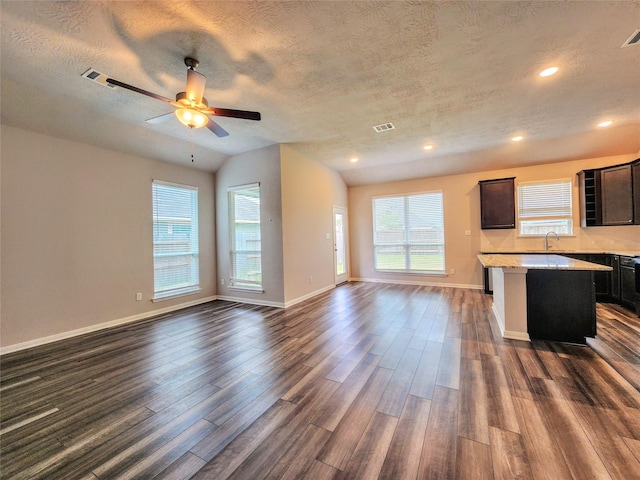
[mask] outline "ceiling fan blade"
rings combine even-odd
[[[202,111],[208,115],[228,117],[236,118],[259,121],[261,120],[261,116],[260,112],[247,111],[241,110],[228,109],[212,107]]]
[[[206,126],[206,127],[216,135],[219,137],[225,137],[229,135],[230,134],[219,125],[215,122],[212,120],[210,118]]]
[[[175,102],[170,99],[154,93],[127,84],[111,78],[107,78],[106,82],[112,85],[115,85],[132,91],[138,93],[169,103]]]
[[[157,124],[165,122],[169,120],[173,117],[175,117],[175,112],[170,112],[154,117],[150,118],[144,121],[147,123],[153,124]]]
[[[194,101],[196,105],[200,104],[204,95],[205,86],[206,82],[206,77],[202,74],[191,69],[187,69],[187,82],[186,91],[188,99]]]

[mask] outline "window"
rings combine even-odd
[[[442,192],[432,192],[403,196],[373,198],[374,240],[374,269],[382,271],[417,272],[436,272],[441,273],[445,271],[444,258],[444,239],[443,196]]]
[[[236,288],[262,291],[261,250],[260,194],[260,184],[252,184],[228,189],[229,213],[231,286]]]
[[[153,248],[154,270],[154,299],[158,299],[191,292],[199,291],[199,252],[198,229],[198,191],[196,187],[183,186],[154,181],[152,186],[153,198]]]
[[[519,234],[525,236],[543,236],[551,231],[566,236],[573,234],[572,200],[572,183],[571,179],[539,182],[533,182],[519,183],[517,188],[518,202],[518,212]]]

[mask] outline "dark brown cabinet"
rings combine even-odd
[[[611,296],[615,301],[620,301],[620,255],[612,255],[612,264],[613,270],[611,273]]]
[[[620,302],[625,306],[635,311],[636,303],[636,281],[635,277],[636,261],[635,257],[620,256],[620,267],[619,271],[620,277]]]
[[[631,164],[601,169],[601,191],[602,213],[602,225],[616,225],[633,224],[633,192],[632,187]]]
[[[640,159],[633,161],[632,164],[632,175],[633,197],[634,220],[634,224],[640,225]]]
[[[596,299],[599,300],[608,300],[612,295],[613,284],[612,271],[593,271],[593,277]],[[611,266],[615,269],[613,265],[613,256],[608,254],[563,254],[568,257],[602,265]]]
[[[479,181],[480,195],[481,219],[481,229],[508,229],[515,228],[515,202],[514,177]]]
[[[580,188],[580,200],[581,222],[583,227],[594,226],[631,225],[640,223],[640,159],[633,162],[596,169],[586,170],[579,172]]]
[[[526,273],[527,329],[529,334],[532,339],[577,343],[582,344],[586,343],[585,337],[594,337],[596,334],[595,285],[592,271],[559,270],[537,270],[531,269]]]
[[[583,253],[569,254],[563,256],[613,267],[613,271],[594,271],[592,277],[595,296],[597,301],[618,303],[632,310],[640,317],[640,257],[634,257],[615,254],[587,254]]]

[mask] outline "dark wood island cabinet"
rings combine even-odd
[[[527,297],[528,331],[531,338],[535,339],[585,344],[586,337],[596,337],[596,325],[594,271],[552,270],[531,270],[527,271]]]
[[[594,270],[592,280],[596,301],[610,303],[616,303],[630,310],[640,317],[640,252],[634,251],[627,251],[623,253],[596,253],[555,251],[553,252],[526,252],[529,255],[542,255],[554,253],[570,258],[604,266],[610,268],[599,270]],[[492,294],[489,281],[490,275],[489,269],[483,268],[484,293]],[[483,254],[524,254],[525,252],[488,252]]]
[[[553,254],[481,254],[477,256],[484,268],[491,268],[493,280],[493,310],[503,337],[519,340],[535,339],[585,344],[587,337],[594,337],[596,333],[596,306],[594,279],[594,272],[602,272],[611,271],[611,267]]]

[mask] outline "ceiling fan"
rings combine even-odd
[[[262,117],[259,112],[210,107],[204,95],[206,77],[195,70],[199,65],[198,60],[186,56],[184,62],[187,67],[187,78],[186,91],[177,93],[175,101],[168,98],[110,78],[106,78],[106,83],[124,88],[168,103],[176,107],[175,111],[148,119],[147,123],[160,123],[172,118],[174,113],[181,123],[191,128],[198,128],[206,126],[212,132],[219,137],[224,137],[230,134],[209,117],[216,116],[229,117],[259,121]]]

